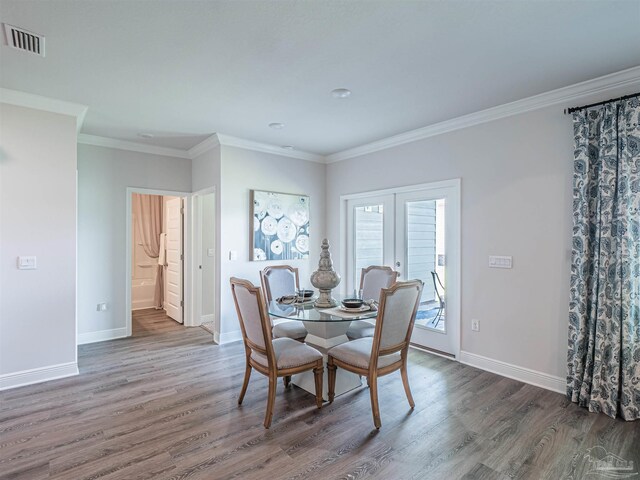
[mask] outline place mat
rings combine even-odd
[[[316,301],[318,297],[314,296],[305,300],[300,301],[299,297],[291,296],[283,296],[276,299],[276,303],[283,305],[293,305],[291,306],[299,305],[307,305]]]
[[[351,319],[360,317],[364,314],[371,312],[371,310],[358,312],[347,312],[343,310],[338,307],[331,307],[333,308],[322,309],[321,312],[342,318]],[[367,317],[370,318],[375,318],[373,317]]]

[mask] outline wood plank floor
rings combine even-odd
[[[7,479],[281,479],[555,479],[608,478],[594,473],[586,455],[597,445],[625,460],[634,461],[634,472],[640,467],[640,422],[625,422],[594,414],[567,402],[563,396],[415,350],[410,351],[409,377],[417,408],[409,410],[398,373],[380,380],[381,431],[374,430],[366,386],[337,398],[335,402],[317,411],[313,396],[293,386],[286,390],[279,383],[273,425],[268,431],[261,426],[266,406],[267,379],[254,372],[243,406],[236,405],[244,367],[244,350],[240,343],[217,346],[202,328],[185,328],[153,310],[136,314],[133,337],[79,347],[80,376],[0,392],[0,478]]]

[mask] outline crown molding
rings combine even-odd
[[[606,92],[613,89],[636,85],[640,86],[640,66],[632,68],[600,77],[519,100],[427,126],[332,154],[326,157],[326,163],[333,163],[431,137],[480,124],[562,103],[569,103],[589,95],[593,95]]]
[[[0,88],[0,102],[17,106],[35,109],[65,115],[76,117],[76,131],[79,133],[83,123],[88,107],[84,105],[65,101],[5,88]]]
[[[78,134],[78,143],[83,144],[124,150],[157,155],[175,157],[179,158],[190,159],[189,152],[185,150],[151,145],[122,140],[86,134]]]
[[[309,161],[321,163],[326,163],[324,156],[307,152],[296,150],[287,150],[275,145],[267,144],[239,138],[219,133],[217,135],[220,145],[236,147],[256,151],[294,158]]]
[[[192,147],[187,151],[189,158],[194,159],[207,151],[220,145],[218,135],[214,133],[203,141]]]
[[[230,146],[310,161],[325,163],[325,157],[306,152],[285,150],[278,146],[256,142],[227,135],[215,133],[188,150],[157,146],[99,136],[84,134],[78,134],[78,143],[144,153],[190,159],[194,159],[211,149],[221,145]]]

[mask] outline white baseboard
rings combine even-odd
[[[566,394],[566,379],[504,362],[475,354],[469,352],[461,351],[459,361],[464,364],[468,365],[506,377],[549,390],[563,394]]]
[[[4,390],[43,382],[77,375],[80,373],[76,362],[69,362],[69,363],[54,365],[0,375],[0,390]]]
[[[98,342],[120,338],[127,337],[127,328],[125,327],[113,329],[91,332],[84,333],[78,334],[78,345],[93,343]]]
[[[214,339],[215,343],[219,344],[224,344],[242,340],[242,333],[239,329],[237,331],[221,333],[217,332],[214,332]]]

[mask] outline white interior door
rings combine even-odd
[[[182,198],[176,198],[167,201],[165,205],[166,209],[167,227],[167,242],[166,250],[167,266],[165,271],[166,277],[165,302],[164,304],[167,315],[179,323],[183,323],[183,251],[182,245],[183,241],[183,229]]]
[[[460,322],[458,309],[459,287],[458,277],[459,254],[459,197],[457,189],[444,187],[396,194],[395,228],[396,268],[400,273],[400,280],[420,279],[425,283],[420,305],[411,339],[412,343],[456,357],[459,353],[460,331]]]
[[[347,239],[347,259],[346,292],[350,293],[359,288],[361,269],[373,265],[385,265],[392,266],[394,262],[394,195],[382,195],[350,200],[347,203],[347,217],[349,233]]]

